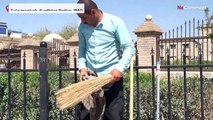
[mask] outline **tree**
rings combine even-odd
[[[204,10],[207,23],[207,27],[208,25],[211,31],[210,35],[209,33],[208,36],[211,40],[212,38],[213,40],[213,12],[211,16],[209,13],[209,11],[208,7]]]
[[[35,35],[38,39],[42,40],[44,37],[50,33],[52,32],[45,27],[43,28],[42,28],[38,31],[35,33]]]
[[[62,30],[57,33],[60,34],[63,38],[67,40],[77,32],[77,30],[76,26],[69,25],[65,25],[67,26],[64,26]]]

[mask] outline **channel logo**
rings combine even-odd
[[[66,4],[64,3],[11,3],[5,7],[5,8],[8,13],[84,13],[84,4],[78,3],[79,4],[73,3]]]
[[[8,4],[5,8],[8,13],[9,11],[9,6]]]
[[[179,10],[183,10],[184,8],[184,6],[178,5],[177,6],[178,11]]]
[[[177,10],[204,10],[208,7],[204,6],[190,6],[184,5],[186,6],[178,5],[177,6]]]

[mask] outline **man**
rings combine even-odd
[[[89,71],[93,71],[99,76],[107,74],[111,74],[113,76],[114,82],[107,85],[103,87],[106,103],[104,115],[104,120],[120,120],[123,109],[123,82],[122,77],[124,72],[129,66],[130,60],[134,54],[134,44],[129,34],[124,22],[119,18],[110,14],[102,12],[92,0],[79,0],[78,3],[84,3],[85,7],[85,13],[77,15],[81,18],[81,22],[78,28],[79,44],[79,48],[78,65],[80,73],[80,77],[82,80],[82,76],[87,75]],[[88,120],[90,118],[83,112],[80,119]],[[122,54],[120,53],[122,49]]]

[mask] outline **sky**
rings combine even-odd
[[[208,7],[210,11],[209,13],[213,13],[213,0],[94,0],[102,11],[115,15],[121,18],[126,24],[128,30],[132,38],[136,40],[136,35],[132,32],[140,25],[145,21],[145,15],[152,15],[153,21],[155,24],[159,25],[164,32],[167,32],[172,29],[184,24],[185,20],[186,21],[192,20],[193,18],[201,20],[206,18],[203,10],[195,10],[190,9],[178,10],[177,7],[178,5],[182,6],[203,7],[203,6]],[[9,29],[19,31],[26,33],[35,33],[42,28],[47,28],[53,32],[57,32],[61,30],[63,26],[70,25],[77,26],[80,20],[75,13],[63,14],[10,14],[5,10],[5,6],[11,3],[76,3],[78,0],[0,0],[0,21],[6,21]]]

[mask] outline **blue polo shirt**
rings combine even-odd
[[[129,66],[130,62],[130,60],[134,54],[134,44],[129,34],[125,24],[121,19],[117,17],[110,14],[104,13],[103,12],[103,16],[102,20],[96,27],[81,23],[80,24],[78,28],[79,43],[78,64],[79,70],[83,68],[88,68],[93,71],[97,73],[97,75],[102,75],[110,73],[113,68],[117,69],[121,72],[123,73]],[[121,54],[121,50],[122,48],[122,52]]]

